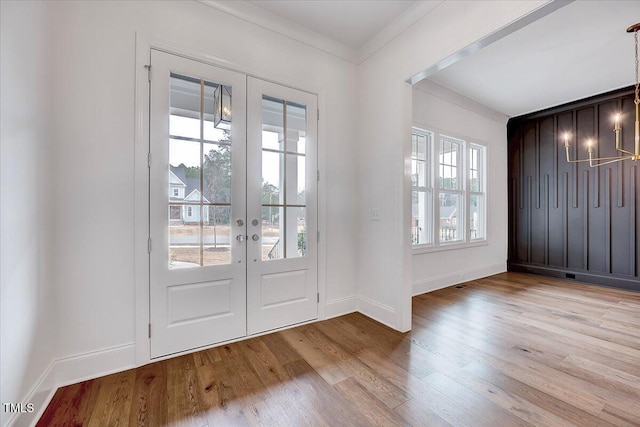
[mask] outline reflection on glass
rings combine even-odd
[[[418,186],[423,187],[427,186],[427,182],[426,163],[425,161],[416,160],[412,160],[412,186]]]
[[[286,127],[287,143],[286,150],[289,152],[304,152],[304,141],[306,134],[306,107],[302,105],[296,104],[291,102],[287,102],[286,107]]]
[[[482,239],[485,237],[484,226],[484,195],[471,195],[470,202],[470,239]]]
[[[287,194],[286,201],[287,205],[305,205],[305,187],[306,182],[305,171],[305,156],[286,154],[286,178],[287,176],[286,187]]]
[[[431,212],[430,203],[431,191],[412,191],[412,244],[427,244],[432,243],[431,238],[431,229],[429,228]]]
[[[439,160],[440,186],[441,189],[450,190],[461,190],[461,180],[458,175],[460,157],[459,154],[461,150],[461,143],[447,139],[442,139],[440,147]]]
[[[284,131],[284,101],[268,97],[263,95],[262,106],[262,148],[283,151]]]
[[[286,207],[287,234],[286,237],[287,242],[286,247],[286,258],[303,257],[307,255],[306,215],[306,208],[302,207]]]
[[[169,208],[169,268],[183,268],[196,267],[200,266],[200,223],[198,219],[200,215],[199,209],[200,205],[171,204]]]
[[[193,139],[200,140],[200,120],[196,118],[185,117],[176,115],[170,115],[169,119],[170,129],[170,135],[176,137],[188,138]]]
[[[170,86],[169,153],[169,183],[168,187],[169,209],[169,268],[179,268],[227,264],[231,263],[231,232],[230,228],[232,172],[231,167],[231,134],[229,125],[224,130],[214,127],[215,90],[220,84],[172,73]]]
[[[203,227],[204,232],[203,243],[203,264],[206,266],[214,265],[231,264],[231,206],[208,206],[204,209],[207,213],[207,217]]]
[[[172,73],[170,79],[170,127],[169,131],[172,136],[200,139],[201,83],[199,79],[184,76],[180,76]]]
[[[284,224],[284,207],[262,207],[262,260],[267,260],[280,259],[284,257],[284,231],[282,227]]]
[[[477,148],[470,148],[470,186],[472,192],[478,192],[482,191],[482,185],[480,173],[481,150]]]
[[[283,204],[285,200],[281,200],[284,196],[281,192],[284,170],[281,166],[284,162],[284,154],[263,150],[262,155],[262,182],[263,204],[267,204],[267,200],[271,201],[276,200],[275,204]],[[277,200],[273,197],[277,195]]]
[[[306,159],[305,154],[307,113],[305,106],[279,99],[263,96],[262,105],[262,235],[262,260],[270,260],[305,256],[307,247],[306,224]]]
[[[204,203],[231,203],[232,186],[231,171],[232,167],[231,160],[231,147],[227,145],[205,143],[203,146],[203,177]]]
[[[440,216],[439,228],[440,232],[440,242],[445,242],[461,240],[463,238],[462,233],[461,225],[457,219],[462,218],[461,212],[462,206],[461,199],[461,195],[457,193],[441,192],[439,196],[440,208],[439,212]]]

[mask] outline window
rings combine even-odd
[[[414,245],[433,244],[432,233],[432,202],[433,196],[432,181],[429,160],[431,158],[432,132],[417,131],[412,134],[412,242]]]
[[[412,135],[412,219],[411,239],[414,247],[436,247],[459,243],[470,243],[484,240],[486,236],[485,202],[486,198],[485,177],[486,147],[480,145],[435,132],[414,128]]]
[[[173,189],[173,195],[174,197],[178,197],[179,195],[179,190],[177,189]]]
[[[192,216],[192,207],[190,206],[188,207],[187,208],[187,216],[190,217]]]
[[[458,140],[445,136],[441,136],[438,160],[439,168],[439,242],[449,242],[460,241],[464,239],[463,221],[464,215],[464,195],[462,166],[463,162],[462,154],[464,149],[464,141]]]
[[[472,144],[469,150],[469,164],[470,205],[470,233],[469,240],[480,240],[486,238],[485,231],[485,182],[484,175],[485,161],[484,157],[486,148]]]

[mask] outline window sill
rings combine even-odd
[[[469,242],[459,242],[455,243],[441,244],[437,246],[433,245],[420,245],[412,247],[412,254],[414,255],[455,250],[470,248],[480,247],[488,245],[488,241],[485,239]]]

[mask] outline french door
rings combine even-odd
[[[269,83],[234,72],[152,49],[151,54],[149,186],[150,254],[150,337],[152,358],[226,341],[300,322],[317,318],[317,220],[316,169],[317,100],[313,95]]]

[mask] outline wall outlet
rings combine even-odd
[[[381,209],[377,208],[373,208],[371,211],[371,221],[380,221],[382,220],[382,216]]]

